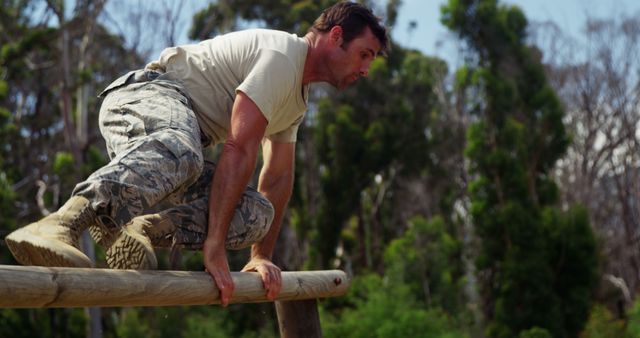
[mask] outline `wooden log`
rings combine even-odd
[[[289,301],[277,301],[275,302],[280,334],[280,338],[295,338],[299,337],[310,338],[318,338],[322,337],[321,328],[316,298],[307,300]]]
[[[159,306],[219,304],[219,292],[209,274],[205,272],[181,271],[147,271],[23,266],[14,266],[0,265],[0,308],[90,307]],[[348,289],[350,282],[346,274],[340,270],[282,272],[282,289],[277,300],[298,300],[324,298],[344,295]],[[236,287],[230,303],[268,302],[258,273],[250,272],[231,272]]]

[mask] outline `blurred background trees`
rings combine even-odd
[[[454,70],[443,60],[394,43],[388,58],[378,58],[372,65],[369,78],[340,93],[323,85],[314,86],[307,116],[299,134],[295,189],[274,260],[285,270],[342,268],[355,277],[349,296],[322,302],[321,317],[326,337],[639,337],[637,294],[640,282],[639,56],[640,19],[632,15],[587,21],[583,37],[569,36],[552,22],[529,22],[521,9],[493,0],[449,0],[442,8],[442,21],[461,42],[464,65]],[[173,44],[181,33],[196,41],[246,27],[270,27],[303,35],[321,10],[336,1],[280,1],[223,0],[201,3],[201,10],[193,11],[188,0],[155,2],[112,0],[0,0],[0,240],[12,230],[57,209],[68,197],[75,184],[107,160],[97,127],[98,92],[117,76],[154,58],[150,52]],[[190,307],[103,309],[0,310],[0,336],[183,337],[266,337],[278,335],[272,304],[231,305],[230,309]],[[402,1],[364,1],[392,27]],[[182,252],[180,268],[202,270],[200,252]],[[233,269],[241,268],[248,254],[240,252],[229,257]],[[1,240],[0,264],[16,264]],[[160,251],[161,268],[170,268],[168,254]],[[97,266],[104,267],[102,252],[96,248]],[[195,12],[191,21],[183,21],[182,11]]]
[[[558,191],[551,172],[557,160],[563,156],[569,143],[562,119],[564,113],[559,100],[547,82],[538,54],[525,44],[527,21],[518,7],[498,6],[496,0],[476,1],[450,1],[443,9],[443,23],[458,34],[472,52],[460,77],[468,87],[473,87],[475,106],[472,112],[478,119],[468,129],[466,154],[470,162],[470,174],[474,177],[469,189],[473,222],[481,244],[477,261],[487,333],[490,337],[514,337],[520,332],[536,326],[547,331],[554,337],[576,337],[582,329],[590,308],[589,298],[596,284],[597,256],[595,240],[584,211],[570,209],[565,213],[557,209]]]

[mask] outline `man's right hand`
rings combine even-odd
[[[223,244],[221,248],[220,247],[209,241],[205,241],[203,248],[205,270],[212,276],[220,292],[220,299],[221,303],[225,308],[231,300],[233,292],[235,287],[231,276],[225,249]]]

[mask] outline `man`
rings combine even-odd
[[[269,299],[275,299],[281,288],[280,269],[270,261],[285,208],[293,187],[296,132],[306,109],[309,83],[325,81],[341,90],[360,77],[367,75],[370,62],[388,47],[387,32],[370,10],[356,3],[341,2],[325,10],[303,38],[277,31],[256,29],[226,34],[198,44],[169,48],[143,70],[130,72],[113,83],[104,91],[99,123],[111,161],[75,187],[70,200],[57,212],[12,233],[5,238],[9,248],[20,263],[30,265],[89,267],[92,263],[78,248],[78,236],[87,228],[96,242],[106,248],[107,262],[111,268],[154,269],[157,264],[153,246],[203,248],[205,267],[219,288],[222,304],[227,306],[234,289],[225,249],[237,249],[251,245],[251,258],[242,271],[259,271]],[[217,165],[203,160],[202,149],[209,144],[225,143]],[[262,147],[264,164],[261,170],[257,191],[247,186],[254,170],[259,147]]]

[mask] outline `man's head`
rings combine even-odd
[[[367,76],[371,64],[378,54],[383,53],[388,49],[389,41],[386,28],[380,24],[380,19],[372,14],[371,10],[359,4],[351,2],[340,2],[325,10],[310,29],[308,35],[318,37],[320,54],[319,61],[321,72],[319,79],[329,83],[339,89],[344,89],[360,77]]]
[[[315,21],[309,31],[322,34],[330,32],[333,27],[338,26],[342,28],[342,36],[343,42],[346,46],[355,38],[364,34],[367,27],[371,30],[371,32],[379,42],[381,47],[380,53],[383,54],[389,49],[389,41],[387,29],[380,23],[380,18],[375,16],[369,8],[357,3],[346,1],[342,1],[324,10],[320,16]]]

